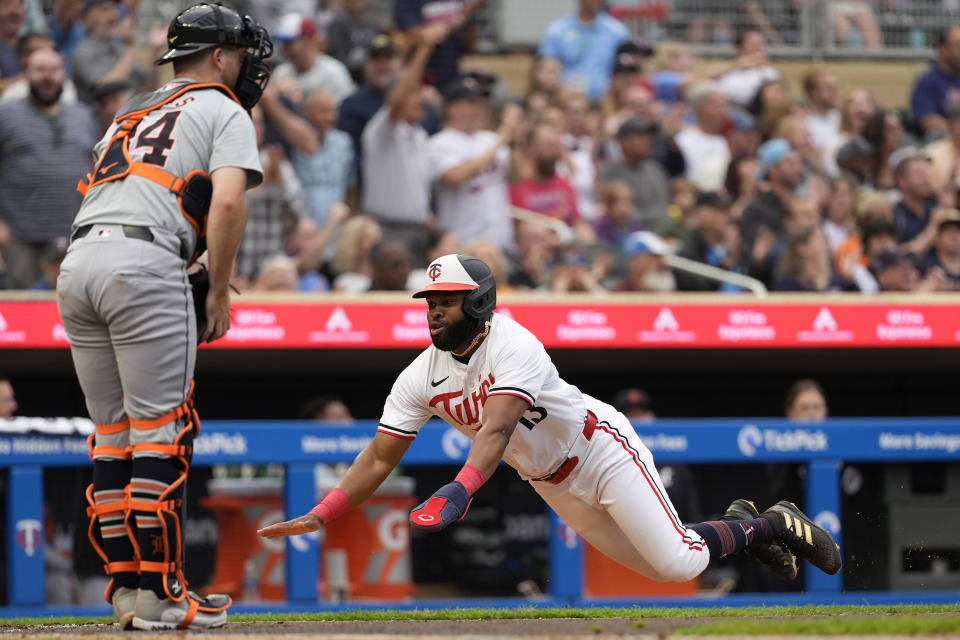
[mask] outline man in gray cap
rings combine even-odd
[[[621,148],[623,160],[607,167],[602,176],[605,181],[623,180],[631,186],[644,225],[648,228],[653,228],[666,218],[667,207],[670,203],[669,177],[663,166],[652,157],[653,147],[653,137],[658,128],[656,124],[639,116],[634,116],[623,123],[616,134]]]

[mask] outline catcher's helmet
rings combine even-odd
[[[187,56],[202,50],[218,46],[234,46],[262,50],[264,37],[269,44],[269,38],[264,30],[250,16],[242,16],[233,9],[218,3],[202,3],[191,6],[177,15],[168,28],[167,41],[169,50],[156,60],[156,64],[161,65],[181,57]],[[265,52],[261,52],[261,58],[266,58]]]
[[[429,282],[425,287],[413,295],[414,298],[424,298],[428,293],[440,291],[467,291],[463,303],[463,311],[466,316],[475,319],[485,319],[496,307],[496,283],[491,269],[479,258],[463,254],[448,254],[437,259],[428,266],[426,272]]]

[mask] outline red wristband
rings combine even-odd
[[[467,491],[468,495],[473,495],[484,483],[486,479],[482,472],[471,464],[465,464],[454,480],[461,483]]]
[[[348,496],[344,491],[338,488],[334,488],[323,500],[309,512],[319,517],[322,523],[326,524],[347,512],[350,507]]]

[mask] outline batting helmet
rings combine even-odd
[[[485,319],[496,307],[496,283],[491,269],[481,260],[472,256],[461,254],[448,254],[437,259],[428,266],[426,272],[429,282],[425,287],[413,295],[414,298],[424,298],[428,293],[442,291],[467,291],[463,303],[463,311],[466,316],[475,319]]]

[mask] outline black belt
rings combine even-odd
[[[579,461],[578,457],[569,457],[563,461],[556,471],[546,476],[539,478],[535,478],[532,480],[547,482],[551,484],[558,484],[565,480],[577,465]],[[590,441],[597,426],[597,417],[592,411],[588,411],[584,424],[583,431],[583,436]]]
[[[154,237],[149,228],[141,226],[127,225],[119,225],[125,237],[141,240],[153,243]],[[78,228],[71,237],[71,241],[75,241],[88,235],[95,225],[89,224]]]

